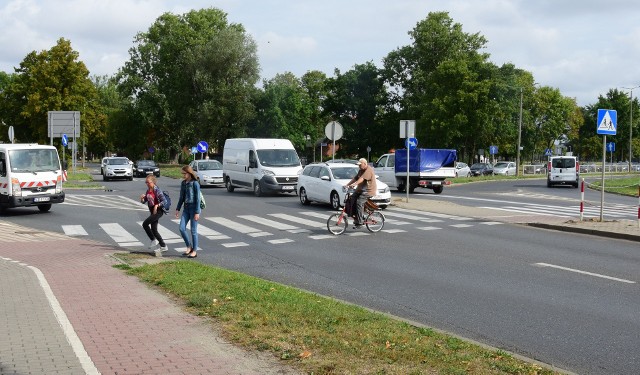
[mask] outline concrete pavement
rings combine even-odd
[[[210,321],[187,313],[167,296],[112,267],[118,262],[112,255],[122,249],[91,241],[75,239],[61,234],[39,231],[0,221],[0,353],[0,375],[17,374],[274,374],[297,374],[295,370],[285,366],[269,354],[244,351],[225,341]],[[409,205],[399,198],[392,203],[399,207],[561,230],[640,241],[640,228],[637,221],[626,220],[600,222],[559,219],[552,216],[519,216],[461,206],[448,202],[412,198]]]

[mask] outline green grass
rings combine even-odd
[[[117,267],[149,283],[159,287],[183,301],[187,310],[194,314],[211,318],[221,325],[226,338],[246,348],[267,352],[309,374],[552,374],[553,372],[536,364],[521,361],[502,351],[489,350],[463,340],[437,332],[431,328],[418,327],[360,307],[343,303],[294,288],[263,280],[239,273],[193,262],[178,260],[133,267],[123,266]],[[125,262],[137,263],[135,259],[126,256]]]
[[[607,192],[636,197],[638,197],[639,192],[640,180],[640,176],[636,176],[634,177],[605,178],[604,189]],[[601,189],[601,180],[597,180],[590,184],[591,188],[599,190]]]

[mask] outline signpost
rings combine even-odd
[[[81,133],[80,111],[48,111],[48,131],[50,138],[50,144],[53,145],[53,138],[60,137],[64,134],[72,134],[73,142],[69,142],[72,155],[72,165],[75,171],[77,161],[76,157],[77,151],[77,139]]]
[[[415,134],[415,120],[400,120],[400,138],[406,138],[405,145],[407,149],[407,173],[405,189],[406,193],[406,202],[409,203],[409,189],[410,184],[409,171],[410,165],[409,163],[411,146],[413,145],[414,150],[417,146],[418,140],[414,138]]]
[[[606,153],[607,150],[606,135],[616,135],[617,125],[617,110],[598,109],[597,124],[597,135],[603,134],[603,150],[602,163],[601,186],[600,222],[604,221],[603,220],[604,193],[605,175]]]
[[[332,159],[335,159],[335,141],[341,139],[343,133],[343,129],[341,124],[336,121],[331,121],[326,125],[325,130],[325,136],[333,141],[332,155]]]
[[[15,139],[14,130],[13,126],[9,126],[8,134],[9,140],[11,143],[15,143],[14,140]]]
[[[197,145],[197,150],[203,154],[200,159],[204,159],[204,153],[208,151],[208,143],[205,141],[200,141]],[[195,157],[194,158],[195,160]]]

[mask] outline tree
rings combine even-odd
[[[78,61],[78,53],[72,49],[70,41],[60,38],[55,45],[49,50],[38,53],[34,51],[28,54],[17,69],[5,89],[1,92],[0,102],[2,106],[3,120],[9,125],[14,126],[15,136],[20,142],[28,142],[49,143],[47,111],[57,111],[88,110],[82,115],[81,130],[81,137],[86,140],[92,138],[100,129],[102,123],[93,119],[92,113],[98,110],[97,106],[87,105],[97,101],[97,90],[89,78],[89,73],[84,63]]]
[[[254,86],[259,77],[255,43],[240,24],[228,24],[226,12],[213,8],[189,12],[181,16],[165,13],[157,19],[148,31],[137,35],[134,46],[130,51],[130,57],[116,77],[120,93],[132,100],[131,110],[135,111],[137,120],[147,132],[147,139],[152,139],[155,146],[170,148],[174,154],[184,145],[193,145],[200,140],[206,139],[212,148],[219,148],[227,138],[243,132],[246,125],[253,115],[251,100],[255,92]]]

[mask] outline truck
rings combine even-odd
[[[0,211],[4,212],[7,208],[20,207],[31,207],[36,206],[42,213],[50,210],[53,204],[65,202],[65,195],[63,188],[63,173],[57,149],[53,146],[34,144],[0,144]]]
[[[431,149],[417,148],[409,151],[409,184],[408,188],[409,193],[413,193],[416,187],[421,187],[431,189],[437,194],[441,194],[445,186],[451,183],[445,179],[456,177],[455,164],[457,160],[457,151],[450,149]],[[391,188],[395,188],[401,192],[405,191],[407,180],[407,149],[400,149],[393,153],[385,154],[380,157],[375,164],[374,170],[379,179],[387,184]]]

